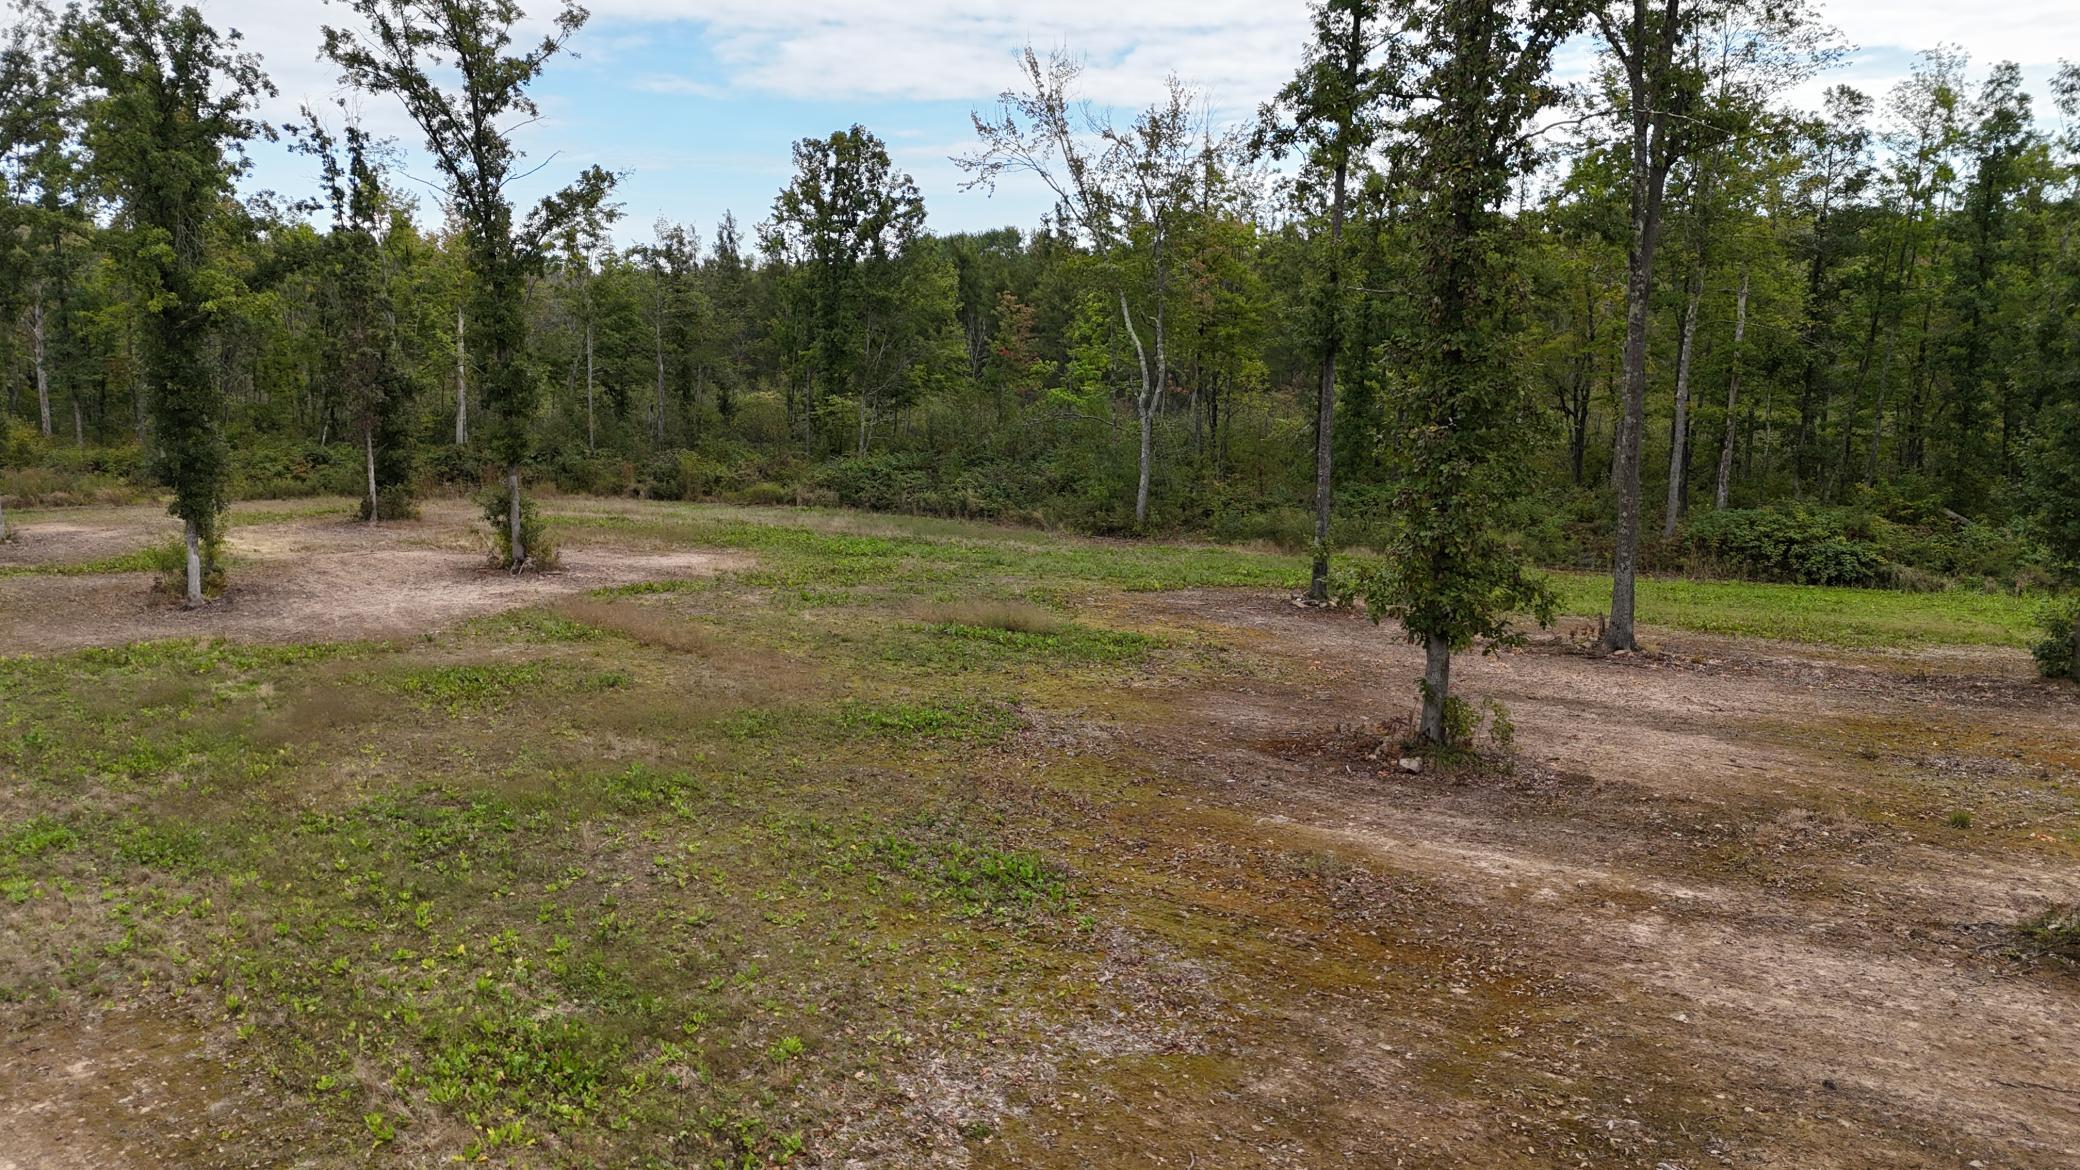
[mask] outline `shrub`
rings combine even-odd
[[[185,597],[187,589],[187,569],[185,537],[177,535],[147,548],[145,554],[154,576],[152,589],[177,597]],[[204,542],[201,549],[203,593],[205,597],[219,597],[225,588],[226,576],[220,524],[219,534]]]
[[[783,485],[769,481],[760,481],[750,485],[738,493],[738,500],[743,503],[754,505],[779,505],[795,503],[795,494]]]
[[[376,504],[376,518],[380,520],[417,520],[420,515],[417,500],[409,485],[396,484],[379,489]],[[370,506],[369,500],[365,496],[359,501],[358,514],[363,521],[369,520]]]
[[[509,493],[504,482],[477,495],[477,500],[491,532],[493,564],[499,567],[511,567],[512,561],[509,521]],[[523,494],[521,505],[521,535],[528,555],[527,566],[542,569],[555,568],[559,562],[559,553],[533,498]]]
[[[2037,626],[2044,636],[2032,646],[2032,653],[2040,673],[2046,678],[2070,678],[2080,681],[2080,662],[2076,662],[2076,625],[2080,625],[2080,596],[2046,604],[2037,616]]]
[[[1706,513],[1691,520],[1687,534],[1692,553],[1709,563],[1752,578],[1817,585],[1874,586],[1886,584],[1891,574],[1886,559],[1871,543],[1850,537],[1848,520],[1842,513],[1797,509],[1729,509]]]
[[[2047,909],[2020,924],[2019,932],[2026,947],[2039,953],[2053,955],[2072,961],[2080,961],[2080,902]]]

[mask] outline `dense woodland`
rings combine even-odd
[[[266,74],[229,33],[161,0],[103,0],[61,11],[15,0],[0,61],[6,263],[0,272],[6,434],[0,498],[15,506],[113,498],[164,483],[206,539],[224,499],[341,492],[395,516],[426,492],[508,485],[492,504],[520,541],[522,484],[660,498],[839,504],[1015,520],[1107,533],[1171,532],[1388,553],[1385,569],[1316,578],[1363,594],[1451,649],[1503,633],[1497,612],[1537,612],[1530,563],[1619,570],[1611,646],[1629,647],[1632,572],[1685,569],[1827,584],[2053,588],[2080,558],[2080,67],[2033,95],[2015,66],[1933,48],[1891,93],[1830,87],[1816,110],[1791,107],[1843,53],[1820,11],[1734,0],[1505,5],[1325,0],[1294,80],[1244,126],[1218,125],[1183,84],[1143,112],[1086,112],[1072,56],[1025,53],[961,162],[975,183],[1046,182],[1060,200],[1046,221],[980,233],[934,234],[921,196],[869,126],[795,144],[795,178],[766,206],[711,224],[621,222],[609,172],[590,171],[528,213],[502,194],[518,154],[473,108],[527,112],[526,88],[584,22],[573,7],[540,46],[512,46],[513,6],[498,0],[345,4],[323,50],[367,101],[401,99],[443,161],[444,196],[406,189],[391,149],[330,108],[272,127],[254,113]],[[289,137],[311,164],[307,191],[245,193],[242,146],[261,135]],[[1595,44],[1601,71],[1578,85],[1551,76],[1555,46]]]

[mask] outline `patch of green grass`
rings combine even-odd
[[[0,566],[0,578],[40,575],[73,576],[155,571],[160,568],[157,545],[153,545],[112,556],[79,562],[53,562]]]
[[[78,840],[73,830],[47,816],[37,816],[0,834],[0,852],[23,858],[35,858],[45,853],[70,849]]]
[[[594,627],[558,614],[541,610],[519,610],[473,619],[464,625],[469,631],[521,642],[553,643],[594,641],[604,636],[604,632]]]
[[[2028,643],[2033,598],[1959,590],[1931,593],[1761,583],[1642,578],[1638,583],[1638,620],[1643,624],[1731,636],[1747,636],[1859,648],[1965,645],[2024,646]],[[1609,576],[1576,573],[1551,574],[1562,615],[1593,616],[1608,612],[1610,592]]]
[[[715,589],[718,580],[713,577],[705,577],[629,583],[592,589],[587,595],[595,598],[604,599],[700,593]]]
[[[1065,624],[1052,632],[1032,632],[992,627],[942,623],[927,627],[942,640],[970,646],[979,644],[1010,655],[1093,662],[1115,662],[1139,660],[1161,644],[1157,639],[1131,632],[1101,629],[1075,624]]]
[[[929,879],[952,897],[967,915],[991,914],[1006,915],[1045,907],[1066,907],[1070,901],[1069,883],[1062,871],[1037,854],[974,846],[958,841],[941,844],[923,843],[901,834],[883,834],[870,845],[877,860],[892,870]]]
[[[429,703],[451,706],[488,703],[541,685],[544,675],[542,666],[532,663],[492,663],[435,666],[411,669],[396,673],[383,680],[383,688],[393,693]]]
[[[204,869],[209,859],[209,839],[203,831],[195,827],[171,821],[139,821],[120,826],[116,835],[118,855],[124,859],[149,868],[168,870]]]
[[[839,727],[852,732],[897,739],[933,738],[969,742],[993,742],[1005,737],[1017,726],[1017,714],[1005,703],[965,699],[942,702],[874,703],[850,699],[841,702],[835,718]]]

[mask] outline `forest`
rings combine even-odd
[[[1297,78],[1243,124],[1214,125],[1205,96],[1174,80],[1165,101],[1119,116],[1081,101],[1075,57],[1027,51],[962,164],[975,185],[1039,178],[1059,200],[1043,222],[942,236],[874,130],[857,124],[794,145],[795,178],[765,207],[712,224],[622,224],[611,173],[594,170],[519,223],[495,189],[521,162],[495,123],[460,125],[416,59],[473,53],[529,71],[486,92],[513,113],[531,109],[523,87],[585,19],[574,7],[540,48],[510,57],[497,19],[458,43],[381,3],[354,6],[395,41],[330,31],[324,49],[359,91],[398,94],[458,166],[431,196],[394,173],[395,151],[331,107],[278,127],[253,115],[265,65],[183,10],[155,2],[58,11],[18,0],[6,36],[5,446],[0,494],[17,506],[123,498],[180,480],[185,428],[220,451],[196,469],[215,500],[347,492],[401,516],[424,493],[475,489],[508,473],[570,493],[845,505],[1122,534],[1174,533],[1320,549],[1311,595],[1327,597],[1330,550],[1393,548],[1416,378],[1437,329],[1411,291],[1429,263],[1425,67],[1404,13],[1373,3],[1326,5]],[[1675,6],[1629,26],[1585,9],[1550,15],[1603,50],[1595,77],[1562,85],[1544,66],[1512,81],[1516,141],[1483,161],[1497,295],[1479,308],[1513,429],[1470,440],[1477,461],[1523,471],[1485,519],[1510,556],[1532,565],[1696,572],[1825,584],[2044,590],[2072,571],[2080,381],[2080,73],[2068,64],[2040,101],[2014,66],[1935,46],[1886,94],[1833,85],[1807,110],[1784,96],[1818,86],[1847,49],[1815,9],[1725,3]],[[176,419],[155,412],[153,332],[173,269],[153,272],[154,214],[136,166],[188,168],[179,268],[198,290],[175,311],[202,394]],[[134,104],[208,77],[206,132],[150,142]],[[284,137],[309,158],[309,189],[242,192],[247,142]]]

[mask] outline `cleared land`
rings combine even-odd
[[[1253,551],[1102,543],[982,526],[846,514],[555,500],[568,570],[518,579],[482,572],[461,506],[369,532],[332,502],[241,509],[230,602],[193,615],[152,600],[127,560],[168,525],[152,508],[16,514],[26,539],[0,548],[0,653],[0,836],[0,1166],[441,1164],[458,1155],[514,1165],[825,1166],[2073,1166],[2080,1158],[2080,971],[2018,950],[2013,923],[2080,894],[2080,693],[2035,680],[2020,649],[2028,606],[2009,599],[1655,583],[1644,600],[1655,652],[1610,660],[1584,654],[1579,618],[1517,652],[1464,665],[1467,693],[1502,700],[1515,723],[1515,764],[1410,776],[1383,768],[1380,723],[1406,713],[1418,655],[1361,617],[1288,605],[1299,562]],[[1566,579],[1570,611],[1594,612],[1594,582]]]

